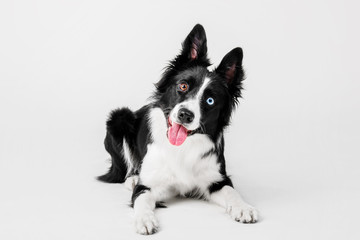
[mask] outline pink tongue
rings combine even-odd
[[[187,129],[181,125],[178,124],[174,122],[173,121],[173,125],[169,128],[168,133],[168,138],[169,140],[172,145],[180,146],[186,139],[187,135]]]

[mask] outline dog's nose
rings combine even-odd
[[[187,124],[192,122],[194,118],[194,113],[189,110],[185,108],[181,108],[178,113],[178,119],[179,119],[181,123],[185,123]]]

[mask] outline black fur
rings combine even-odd
[[[144,107],[135,112],[133,112],[127,108],[119,109],[112,111],[107,122],[107,134],[104,142],[105,148],[111,156],[112,164],[107,174],[98,177],[98,180],[110,183],[124,183],[128,171],[126,162],[123,153],[123,137],[129,144],[130,150],[134,159],[133,166],[128,175],[137,175],[141,167],[142,160],[147,151],[146,145],[151,142],[149,134],[149,131],[145,115],[148,111],[149,106],[144,106]]]
[[[135,116],[133,112],[127,108],[123,108],[121,109],[113,110],[106,124],[107,126],[107,134],[104,142],[106,150],[111,154],[112,164],[107,174],[97,177],[101,181],[112,183],[123,183],[125,179],[128,170],[122,151],[123,137],[127,140],[131,140],[135,135]]]
[[[228,186],[233,187],[233,185],[231,179],[227,176],[225,176],[225,177],[222,181],[214,183],[209,186],[209,192],[212,193],[218,191],[224,187],[224,186]]]
[[[114,110],[107,121],[107,134],[105,140],[105,147],[111,156],[112,164],[108,173],[99,177],[99,181],[123,183],[127,176],[139,174],[143,159],[146,154],[148,144],[152,142],[147,115],[152,108],[159,107],[163,110],[166,119],[175,105],[194,95],[203,82],[205,77],[211,79],[211,83],[204,93],[203,98],[214,97],[216,102],[215,106],[201,105],[201,127],[191,134],[207,134],[215,144],[215,148],[202,156],[216,155],[220,165],[220,172],[223,177],[222,181],[209,184],[208,189],[210,193],[220,190],[225,184],[232,187],[232,183],[226,172],[224,153],[224,146],[223,131],[229,125],[232,113],[238,102],[238,98],[241,97],[242,84],[244,73],[242,66],[243,52],[241,48],[236,48],[229,52],[214,71],[210,72],[207,68],[210,64],[207,54],[207,41],[204,28],[198,24],[192,30],[183,42],[181,52],[169,64],[159,82],[155,85],[156,89],[152,97],[152,103],[134,112],[126,108]],[[123,154],[123,138],[128,143],[132,157],[133,169],[128,169]],[[132,197],[132,204],[141,193],[151,189],[140,184],[135,187]],[[185,93],[179,91],[178,87],[182,82],[189,85],[189,91]],[[196,189],[188,194],[194,195]]]
[[[105,141],[104,142],[105,148],[111,156],[112,163],[108,173],[98,177],[98,180],[105,182],[112,183],[123,183],[128,169],[122,154],[122,143],[121,145],[117,143],[117,142],[112,135],[108,132],[106,135]]]
[[[138,196],[142,194],[146,191],[150,191],[150,188],[140,184],[137,184],[134,188],[131,199],[131,205],[133,208],[136,199]]]

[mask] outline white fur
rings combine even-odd
[[[128,176],[130,172],[133,167],[132,160],[131,161],[132,155],[130,149],[127,142],[126,141],[124,137],[123,140],[123,155],[127,165],[127,175],[125,176]]]
[[[194,113],[194,117],[193,121],[189,124],[187,124],[183,125],[189,130],[194,130],[200,127],[201,111],[201,101],[205,90],[209,84],[211,80],[210,79],[206,77],[203,82],[196,95],[192,98],[186,101],[180,103],[176,105],[173,109],[170,114],[171,120],[179,123],[177,119],[178,119],[178,113],[181,108],[185,108],[193,112]]]
[[[139,196],[135,201],[134,205],[135,213],[135,223],[136,231],[142,234],[150,234],[154,228],[157,228],[157,222],[153,211],[155,206],[155,202],[164,200],[177,195],[183,195],[195,190],[201,193],[206,197],[209,197],[208,187],[209,183],[219,181],[223,178],[219,172],[220,166],[215,156],[210,155],[203,159],[202,156],[214,147],[214,143],[204,134],[196,134],[189,136],[181,146],[174,146],[170,144],[167,138],[167,121],[162,110],[158,108],[154,108],[149,114],[149,119],[153,142],[149,144],[147,153],[143,161],[140,176],[141,183],[151,189],[151,191],[147,191]]]
[[[131,191],[134,190],[135,187],[139,181],[139,177],[136,175],[132,175],[134,176],[127,177],[124,184],[127,189]]]
[[[252,223],[258,221],[258,213],[256,209],[245,202],[240,195],[236,190],[229,186],[225,186],[220,190],[215,192],[210,195],[210,201],[211,201],[225,208],[227,213],[231,216],[232,219],[245,223]]]
[[[242,222],[256,222],[258,217],[255,209],[242,200],[241,196],[233,188],[226,186],[220,190],[211,194],[208,192],[209,183],[217,182],[222,180],[222,176],[219,172],[220,166],[215,155],[210,155],[202,159],[203,155],[214,148],[216,144],[220,144],[219,140],[214,144],[207,135],[203,134],[195,134],[188,137],[182,145],[178,146],[171,145],[167,137],[167,120],[163,112],[160,108],[155,108],[150,111],[149,116],[150,131],[153,142],[149,144],[147,153],[143,160],[140,175],[140,183],[152,189],[141,194],[135,201],[134,205],[135,213],[135,227],[137,232],[143,234],[150,234],[156,231],[159,225],[154,213],[155,203],[177,195],[182,195],[194,191],[200,193],[204,197],[224,207],[234,220]]]
[[[159,225],[154,213],[155,203],[154,198],[150,195],[152,195],[150,191],[146,191],[146,192],[142,194],[137,198],[135,203],[134,206],[135,213],[134,217],[134,223],[136,231],[137,232],[141,234],[148,235],[153,233],[157,231],[158,225]]]
[[[150,112],[149,117],[152,135],[153,143],[148,145],[148,151],[143,161],[140,177],[142,184],[149,187],[155,191],[160,191],[164,194],[177,195],[182,195],[195,189],[199,189],[206,194],[209,183],[219,181],[222,179],[219,169],[220,167],[215,155],[211,155],[205,158],[200,158],[206,153],[214,147],[214,143],[205,134],[196,134],[189,136],[181,146],[175,146],[170,144],[166,135],[167,127],[165,116],[161,109],[157,108]]]

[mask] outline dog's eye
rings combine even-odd
[[[187,83],[181,83],[180,85],[179,83],[179,88],[182,92],[186,92],[187,91],[189,86],[188,85]]]
[[[214,100],[213,98],[209,97],[206,101],[208,105],[213,105],[215,101]]]

